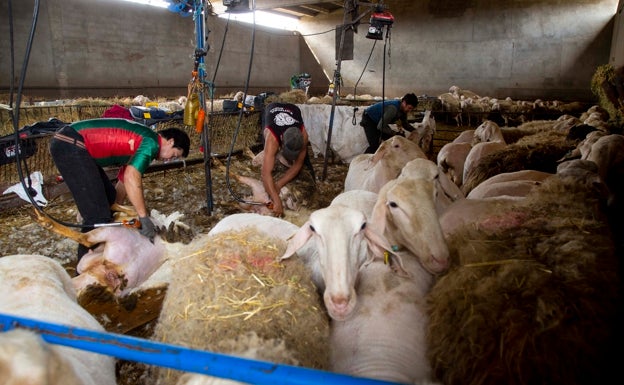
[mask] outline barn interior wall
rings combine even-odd
[[[358,79],[357,94],[381,95],[383,82],[386,97],[400,96],[406,92],[435,95],[445,92],[452,84],[489,96],[519,98],[594,99],[588,86],[596,67],[609,62],[614,39],[623,39],[614,34],[618,0],[571,0],[565,1],[527,0],[504,1],[492,0],[443,0],[411,1],[385,0],[395,18],[390,39],[376,41],[365,38],[369,15],[363,18],[354,39],[354,59],[341,62],[342,94],[351,93]],[[24,87],[24,94],[60,98],[87,96],[131,96],[136,94],[170,96],[185,94],[193,66],[194,30],[192,17],[183,17],[167,10],[114,0],[49,0],[41,4]],[[306,71],[313,76],[311,95],[323,94],[335,69],[335,26],[343,22],[343,14],[339,11],[331,14],[302,19],[301,36],[284,31],[256,27],[249,93],[286,90],[291,75]],[[248,25],[229,22],[222,57],[220,51],[227,21],[211,16],[207,22],[209,50],[205,58],[207,78],[211,81],[215,73],[216,96],[243,89],[249,68],[253,29]],[[15,87],[19,78],[33,13],[34,0],[12,1],[15,54]],[[0,93],[6,93],[10,85],[10,46],[7,2],[0,2],[0,49]],[[388,54],[384,59],[384,44]]]
[[[24,94],[52,98],[98,97],[103,96],[175,96],[186,95],[188,83],[192,75],[195,48],[194,23],[192,16],[185,17],[162,8],[152,7],[116,0],[50,0],[40,3],[39,14],[24,86]],[[305,47],[299,34],[258,27],[253,37],[253,27],[210,15],[206,23],[209,49],[205,57],[206,79],[215,83],[215,96],[222,96],[245,88],[248,71],[250,76],[248,93],[252,94],[268,90],[283,91],[289,89],[290,76],[301,71],[303,56],[309,72],[322,73],[319,63],[311,61],[312,54],[301,49]],[[13,21],[15,48],[15,84],[17,85],[33,16],[34,0],[13,1]],[[7,92],[10,82],[9,28],[7,2],[0,2],[0,35],[8,38],[0,40],[0,93]],[[254,56],[250,56],[252,37],[254,42]]]
[[[616,68],[624,67],[624,0],[620,0],[615,18],[613,31],[613,35],[611,49],[610,63]]]
[[[614,18],[618,0],[520,1],[478,0],[467,1],[445,0],[413,1],[387,0],[385,3],[395,18],[389,40],[372,40],[366,38],[369,16],[363,18],[354,39],[354,60],[342,62],[341,74],[345,85],[342,93],[350,93],[361,75],[356,92],[380,95],[385,77],[385,95],[400,96],[407,92],[435,95],[445,92],[453,85],[485,95],[499,97],[526,98],[591,99],[590,82],[596,67],[609,62]],[[324,68],[335,68],[333,34],[315,34],[342,23],[342,13],[316,17],[305,23],[302,32]],[[383,54],[384,42],[388,53],[384,66]],[[368,9],[360,6],[360,14]],[[368,66],[363,67],[371,54]]]

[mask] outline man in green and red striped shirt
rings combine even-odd
[[[169,160],[189,156],[190,139],[185,132],[177,128],[170,128],[157,132],[142,124],[127,119],[104,118],[76,122],[59,129],[50,142],[50,153],[59,171],[73,196],[77,207],[83,219],[83,232],[91,230],[93,225],[112,222],[112,213],[110,208],[113,203],[122,203],[126,196],[137,212],[142,226],[141,233],[151,239],[155,236],[155,231],[147,210],[143,194],[142,176],[154,159]],[[113,185],[103,168],[109,166],[120,166],[117,185]],[[81,245],[78,252],[79,259],[88,250]]]

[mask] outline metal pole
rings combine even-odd
[[[341,34],[338,53],[338,57],[336,61],[336,69],[333,76],[334,92],[332,98],[332,103],[329,121],[329,123],[324,160],[322,176],[323,181],[327,178],[327,164],[331,149],[331,139],[335,114],[336,102],[340,88],[338,84],[341,78],[340,74],[345,32],[346,30],[346,24],[347,14],[346,9],[351,0],[345,0],[344,7],[343,23],[341,27]]]
[[[195,58],[197,66],[198,77],[201,88],[199,95],[200,107],[206,111],[206,77],[205,58],[207,51],[205,23],[204,24],[205,0],[195,0],[194,5],[194,16],[196,44]],[[204,122],[204,128],[201,132],[204,151],[203,153],[205,174],[206,190],[206,206],[208,215],[211,215],[213,208],[213,200],[210,163],[211,153],[211,147],[208,120],[208,114]]]
[[[186,372],[191,372],[220,377],[252,384],[269,385],[306,385],[329,384],[360,385],[399,385],[393,383],[344,375],[318,370],[255,360],[198,350],[110,333],[99,332],[3,314],[0,313],[0,331],[6,331],[18,328],[28,329],[41,335],[43,339],[49,343],[61,345],[133,361],[170,368]]]

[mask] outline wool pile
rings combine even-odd
[[[248,227],[237,231],[230,231],[211,236],[204,236],[181,248],[172,269],[175,275],[170,283],[153,339],[163,342],[202,350],[255,358],[261,360],[320,369],[327,369],[328,334],[329,329],[328,319],[320,298],[305,266],[297,258],[280,263],[276,260],[285,250],[285,242],[276,238],[271,238],[253,228]],[[154,368],[152,375],[155,384],[175,384],[181,373],[170,369]]]

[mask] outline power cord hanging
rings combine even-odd
[[[376,46],[377,40],[375,40],[372,47],[366,62],[363,68],[362,72],[359,77],[355,84],[354,89],[354,99],[357,99],[357,87],[359,83],[362,78],[365,71],[371,58],[373,53]],[[358,107],[354,107],[352,120],[352,124],[355,125],[357,124],[356,115],[357,110],[358,112]]]
[[[248,68],[242,99],[242,105],[240,109],[236,128],[234,131],[231,144],[226,163],[226,183],[228,190],[233,198],[238,202],[253,205],[267,205],[267,202],[262,202],[248,201],[238,196],[232,188],[230,181],[230,175],[231,159],[238,134],[240,130],[243,115],[245,108],[245,103],[247,96],[251,74],[253,59],[255,48],[256,21],[255,16],[256,15],[255,8],[256,10],[255,0],[252,1],[253,23],[250,58]]]

